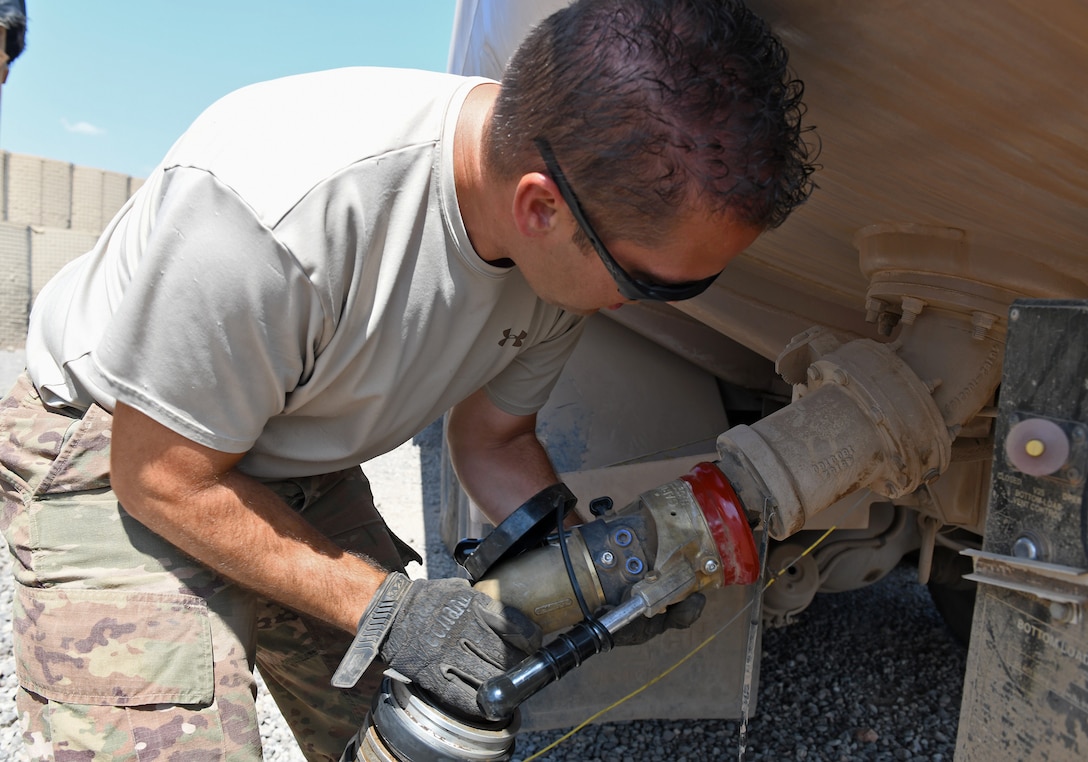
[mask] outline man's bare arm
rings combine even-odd
[[[189,555],[236,582],[283,605],[354,633],[360,616],[386,572],[340,549],[302,518],[269,489],[234,469],[242,455],[217,451],[192,442],[132,408],[119,402],[114,415],[111,465],[113,489],[129,514]]]
[[[447,433],[452,463],[465,490],[476,504],[493,523],[498,523],[536,493],[560,481],[535,433],[536,415],[518,416],[507,413],[496,406],[481,389],[454,407],[449,414]]]

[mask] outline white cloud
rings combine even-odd
[[[105,134],[105,130],[88,122],[82,121],[71,123],[66,119],[62,118],[61,123],[65,130],[71,133],[92,136],[97,136]]]

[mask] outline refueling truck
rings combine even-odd
[[[1088,498],[1088,6],[1070,1],[959,3],[887,0],[850,4],[800,0],[750,0],[786,46],[822,144],[816,192],[783,226],[762,236],[699,298],[675,304],[635,304],[593,319],[540,421],[540,435],[573,495],[528,504],[492,531],[449,477],[444,537],[452,549],[463,537],[485,537],[464,559],[476,584],[560,634],[540,653],[479,694],[496,725],[469,728],[424,705],[402,683],[390,682],[354,752],[361,759],[461,758],[452,749],[468,745],[475,759],[508,759],[516,728],[573,725],[733,618],[755,609],[757,627],[732,628],[694,665],[719,679],[685,682],[685,696],[641,696],[608,718],[739,717],[754,709],[759,627],[788,625],[820,593],[872,585],[909,556],[949,625],[970,645],[956,759],[1088,759]],[[566,0],[458,0],[449,70],[499,79],[505,62],[530,27]],[[610,664],[610,636],[625,623],[701,590],[708,593],[707,611],[690,635],[669,634],[638,657],[638,671]],[[566,510],[577,510],[584,524],[568,535],[554,530]],[[783,584],[766,586],[768,570],[788,573]]]

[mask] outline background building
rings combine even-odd
[[[24,345],[29,307],[44,284],[66,263],[89,249],[116,212],[142,184],[144,180],[125,175],[32,156],[3,152],[0,156],[2,187],[0,194],[0,348],[18,348]]]

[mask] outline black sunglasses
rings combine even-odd
[[[610,254],[589,222],[573,190],[568,183],[556,159],[548,141],[543,138],[536,138],[534,142],[562,196],[583,233],[589,240],[616,284],[621,295],[628,299],[672,302],[689,299],[702,293],[714,282],[720,273],[705,279],[675,284],[665,284],[640,280],[628,274]]]

